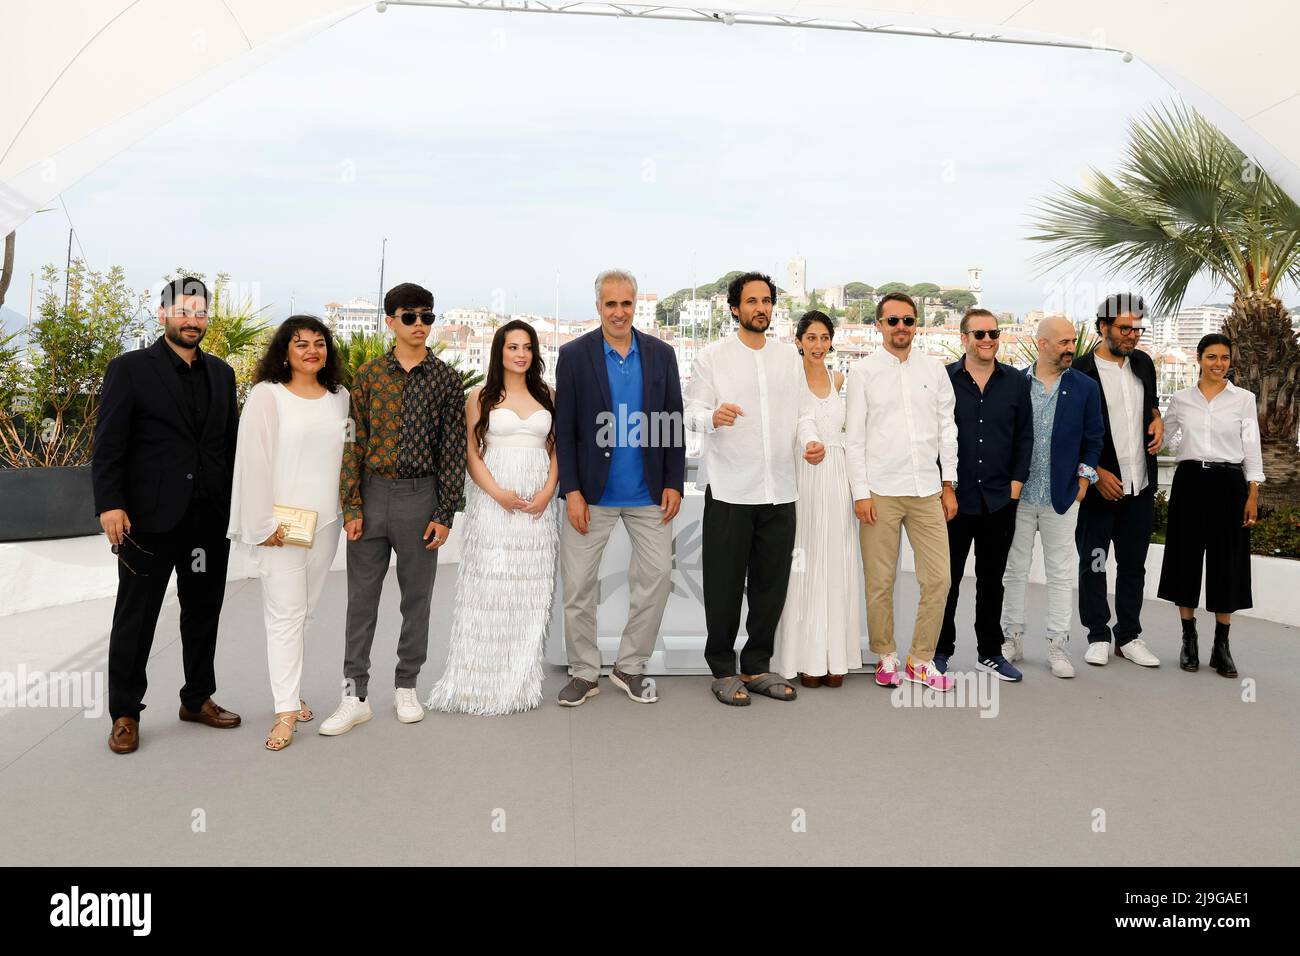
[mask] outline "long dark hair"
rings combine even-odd
[[[292,371],[288,363],[288,349],[296,333],[301,330],[323,335],[326,346],[326,357],[317,373],[317,382],[333,393],[337,393],[342,384],[341,364],[332,333],[326,324],[315,316],[302,314],[289,317],[276,330],[254,374],[254,382],[268,382],[287,383],[292,379]]]
[[[534,359],[525,373],[525,383],[529,392],[551,415],[551,424],[547,440],[548,453],[554,446],[554,403],[549,389],[543,380],[545,366],[540,351],[540,345],[536,331],[532,325],[516,318],[497,328],[492,341],[488,369],[479,393],[479,417],[474,429],[475,446],[482,448],[485,443],[491,410],[505,399],[505,388],[503,351],[508,333],[515,331],[525,331],[529,337]]]

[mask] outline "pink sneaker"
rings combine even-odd
[[[898,672],[898,658],[896,653],[882,656],[878,661],[875,670],[875,682],[881,687],[896,687],[902,682]]]
[[[919,683],[939,691],[951,691],[955,686],[955,679],[950,676],[938,672],[935,668],[932,660],[916,663],[909,654],[907,661],[906,674],[908,680]]]

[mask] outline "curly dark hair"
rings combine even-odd
[[[279,325],[254,373],[254,383],[265,381],[287,383],[293,377],[288,362],[288,349],[296,333],[303,330],[320,334],[324,337],[326,345],[326,359],[317,373],[317,381],[332,393],[337,393],[342,384],[341,362],[332,333],[326,324],[315,316],[302,314],[291,316]]]
[[[752,271],[737,276],[728,283],[727,297],[729,308],[739,309],[740,299],[744,286],[750,282],[761,281],[767,284],[774,304],[778,295],[778,289],[770,276],[756,271]]]

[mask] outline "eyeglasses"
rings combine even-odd
[[[435,317],[433,311],[412,312],[408,311],[399,313],[398,317],[405,326],[413,326],[418,319],[424,325],[429,326],[433,324]]]
[[[1122,325],[1112,324],[1111,327],[1114,331],[1122,335],[1127,335],[1131,334],[1141,338],[1146,330],[1144,326],[1130,325]]]
[[[888,325],[892,327],[896,327],[900,321],[907,327],[911,327],[915,325],[916,319],[910,316],[902,317],[894,316],[886,319]]]
[[[207,311],[193,311],[185,309],[175,309],[169,311],[169,316],[173,318],[193,318],[206,320],[209,317]]]
[[[147,572],[140,572],[133,568],[121,554],[121,544],[111,545],[111,552],[117,557],[119,562],[132,574],[138,576],[148,576]],[[147,556],[152,557],[153,553],[143,548],[136,542],[123,530],[122,535],[123,540],[129,544],[142,554]]]
[[[977,340],[982,341],[986,336],[991,339],[997,341],[1000,337],[1001,329],[984,330],[980,330],[972,330],[967,333],[972,336]]]

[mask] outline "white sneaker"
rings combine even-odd
[[[1109,657],[1110,642],[1108,641],[1090,642],[1084,656],[1085,661],[1090,664],[1099,666],[1107,664]]]
[[[395,688],[395,704],[397,716],[400,722],[407,723],[418,722],[424,719],[425,715],[424,709],[418,700],[415,688]]]
[[[1140,638],[1135,638],[1116,650],[1117,655],[1145,667],[1157,667],[1160,663],[1159,659],[1154,655]]]
[[[336,711],[322,723],[318,731],[320,735],[333,736],[344,734],[357,725],[370,720],[373,715],[368,701],[363,701],[358,697],[345,695]]]
[[[1004,642],[1002,646],[1002,655],[1007,661],[1012,662],[1023,660],[1023,631],[1004,631]]]
[[[1067,654],[1064,640],[1057,638],[1049,638],[1047,656],[1048,664],[1053,676],[1060,678],[1074,678],[1075,670]]]

